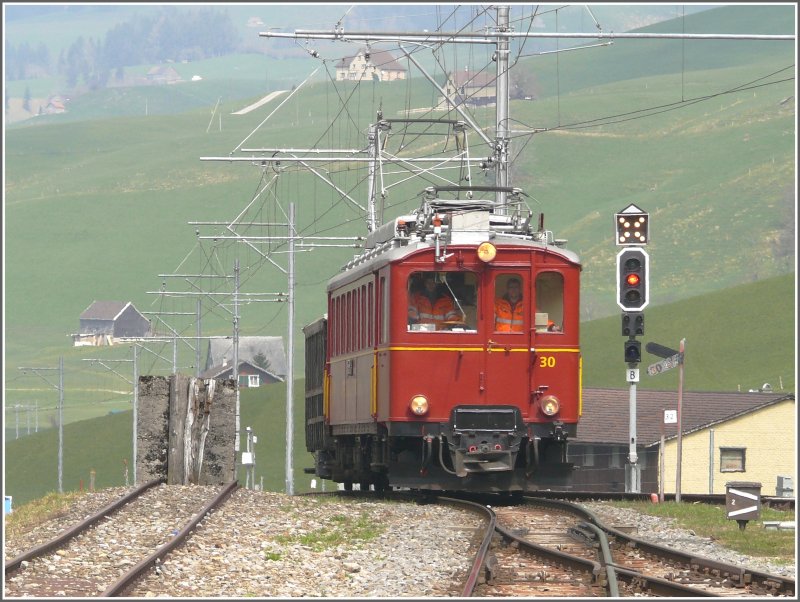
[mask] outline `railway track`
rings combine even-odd
[[[25,552],[6,562],[4,596],[9,597],[107,597],[124,595],[138,579],[158,563],[159,559],[184,542],[203,517],[221,504],[239,486],[235,482],[221,487],[167,486],[158,481],[150,481],[49,541]]]
[[[651,544],[603,524],[588,510],[567,502],[526,497],[523,504],[497,508],[495,529],[499,535],[492,550],[485,555],[486,580],[467,595],[494,596],[552,596],[563,597],[586,596],[633,596],[704,597],[713,596],[736,597],[794,597],[795,585],[794,580],[684,553],[668,547]]]
[[[577,597],[656,596],[675,597],[794,597],[795,585],[793,580],[715,561],[648,543],[600,522],[588,509],[570,503],[525,496],[521,504],[489,506],[464,499],[412,495],[408,492],[393,492],[379,496],[349,492],[342,497],[364,497],[446,504],[468,510],[481,517],[482,528],[472,520],[469,529],[453,524],[459,530],[477,529],[465,550],[475,554],[469,572],[464,569],[462,585],[443,585],[452,596]],[[34,597],[143,596],[162,592],[171,595],[169,585],[181,571],[167,554],[184,541],[211,509],[226,501],[236,488],[236,483],[224,487],[166,486],[155,480],[131,492],[55,538],[6,562],[5,597]],[[180,552],[190,552],[207,563],[225,563],[225,543],[211,550],[193,542]],[[216,533],[213,539],[241,547],[236,528],[221,536],[207,520],[201,526],[205,535]],[[228,524],[230,513],[241,514],[252,500],[239,500],[236,506],[213,515]],[[268,524],[261,520],[259,542],[269,538]],[[258,586],[243,590],[255,594]],[[257,546],[252,553],[264,555]]]

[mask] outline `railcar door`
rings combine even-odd
[[[483,319],[486,336],[485,357],[485,372],[481,376],[485,403],[492,405],[512,405],[521,409],[525,417],[529,406],[531,319],[530,305],[532,298],[529,268],[498,267],[487,271],[483,289],[484,308]]]

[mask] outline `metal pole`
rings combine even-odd
[[[709,477],[709,489],[708,493],[713,495],[714,479],[714,429],[709,429],[709,467],[708,471]]]
[[[201,305],[202,302],[199,296],[196,301],[196,359],[195,357],[196,365],[196,378],[200,376],[201,369],[200,365],[201,361]]]
[[[509,41],[507,37],[503,36],[498,38],[495,57],[497,65],[496,94],[496,131],[495,150],[497,159],[495,168],[496,172],[496,185],[502,187],[496,194],[496,201],[500,214],[507,214],[506,200],[507,194],[504,190],[508,185],[508,132],[509,76],[508,62],[509,54]],[[510,6],[497,6],[497,31],[502,32],[508,31]]]
[[[15,439],[19,439],[19,412],[20,404],[15,404],[14,408],[15,412]]]
[[[678,401],[677,408],[677,423],[678,427],[677,444],[677,458],[676,481],[676,495],[675,502],[681,502],[681,475],[682,453],[682,399],[684,376],[684,360],[685,338],[680,340],[679,353],[680,355]]]
[[[133,435],[132,460],[132,473],[133,485],[136,486],[136,476],[138,437],[138,383],[139,379],[138,362],[138,355],[139,349],[137,344],[133,344],[133,351],[133,424],[132,431]]]
[[[630,438],[629,447],[630,485],[630,492],[638,493],[640,489],[637,471],[637,466],[638,458],[636,448],[636,441],[637,437],[636,430],[636,384],[631,381],[629,396],[629,430]]]
[[[295,208],[294,203],[289,203],[289,242],[288,265],[288,310],[287,357],[286,392],[286,491],[288,495],[293,495],[293,467],[292,463],[293,449],[293,389],[294,321],[295,282],[294,267],[294,256],[295,248],[294,239],[296,235],[294,226],[295,214]]]
[[[665,436],[664,417],[665,411],[662,407],[661,414],[660,436],[659,457],[660,468],[659,473],[659,501],[662,502],[664,501],[665,480],[664,476],[665,464],[665,456],[664,452]]]
[[[378,145],[378,123],[370,126],[368,134],[369,146],[369,156],[372,160],[368,165],[368,202],[367,221],[368,231],[373,232],[376,228],[375,206],[376,188],[376,167],[377,157],[380,152]]]
[[[235,382],[236,401],[235,408],[235,450],[237,458],[240,450],[240,410],[239,367],[239,321],[238,304],[239,282],[239,261],[237,257],[234,264],[234,294],[233,298],[234,304],[234,310],[233,323],[234,327],[233,336],[233,378]]]
[[[58,464],[58,489],[59,493],[63,493],[63,413],[64,397],[63,374],[64,367],[63,360],[63,355],[59,359],[59,403],[58,413],[59,435]]]

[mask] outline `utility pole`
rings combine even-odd
[[[682,403],[684,376],[684,366],[685,338],[680,340],[679,351],[680,356],[679,373],[679,381],[677,411],[677,426],[678,430],[677,437],[677,457],[676,480],[676,493],[675,502],[681,502],[681,476],[682,454]]]
[[[286,491],[288,495],[294,495],[293,480],[293,464],[292,460],[293,452],[293,375],[294,339],[294,321],[295,283],[294,264],[295,242],[295,203],[289,202],[289,227],[288,231],[289,241],[288,268],[288,321],[287,344],[286,406]]]
[[[59,359],[59,364],[58,368],[29,367],[17,367],[24,372],[30,371],[51,386],[59,391],[58,412],[58,430],[59,434],[58,439],[58,489],[59,493],[63,493],[63,416],[64,394],[64,372],[63,355]],[[52,384],[41,372],[56,370],[59,372],[58,385]]]
[[[239,317],[238,308],[239,286],[239,261],[237,257],[234,263],[233,323],[233,378],[235,385],[236,400],[235,405],[235,445],[234,449],[237,459],[240,448],[240,398],[239,375]]]
[[[132,386],[132,473],[133,483],[136,484],[136,472],[138,437],[138,390],[139,370],[138,365],[139,345],[133,342],[132,349],[132,360],[120,359],[112,359],[84,358],[83,361],[99,364],[127,382]],[[133,381],[130,380],[106,364],[116,362],[131,362],[133,371]]]
[[[132,450],[132,481],[135,487],[137,480],[137,458],[138,436],[138,390],[139,372],[138,363],[139,345],[133,344],[133,403]]]
[[[495,153],[497,157],[495,168],[496,176],[496,184],[499,188],[495,195],[499,214],[504,215],[508,214],[507,201],[507,189],[509,181],[508,164],[509,138],[508,134],[509,88],[509,38],[500,35],[497,40],[495,55],[497,75],[496,84],[496,128]],[[507,33],[509,29],[509,5],[502,5],[497,7],[497,33]]]

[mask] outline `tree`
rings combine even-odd
[[[535,99],[539,94],[539,88],[535,73],[531,70],[527,70],[524,68],[520,68],[511,72],[510,80],[510,97],[513,99],[520,99],[528,97]]]
[[[31,93],[29,87],[26,86],[24,94],[23,107],[24,110],[30,112],[31,110]]]
[[[270,362],[262,351],[259,351],[253,358],[254,364],[267,371],[269,371],[271,366]]]

